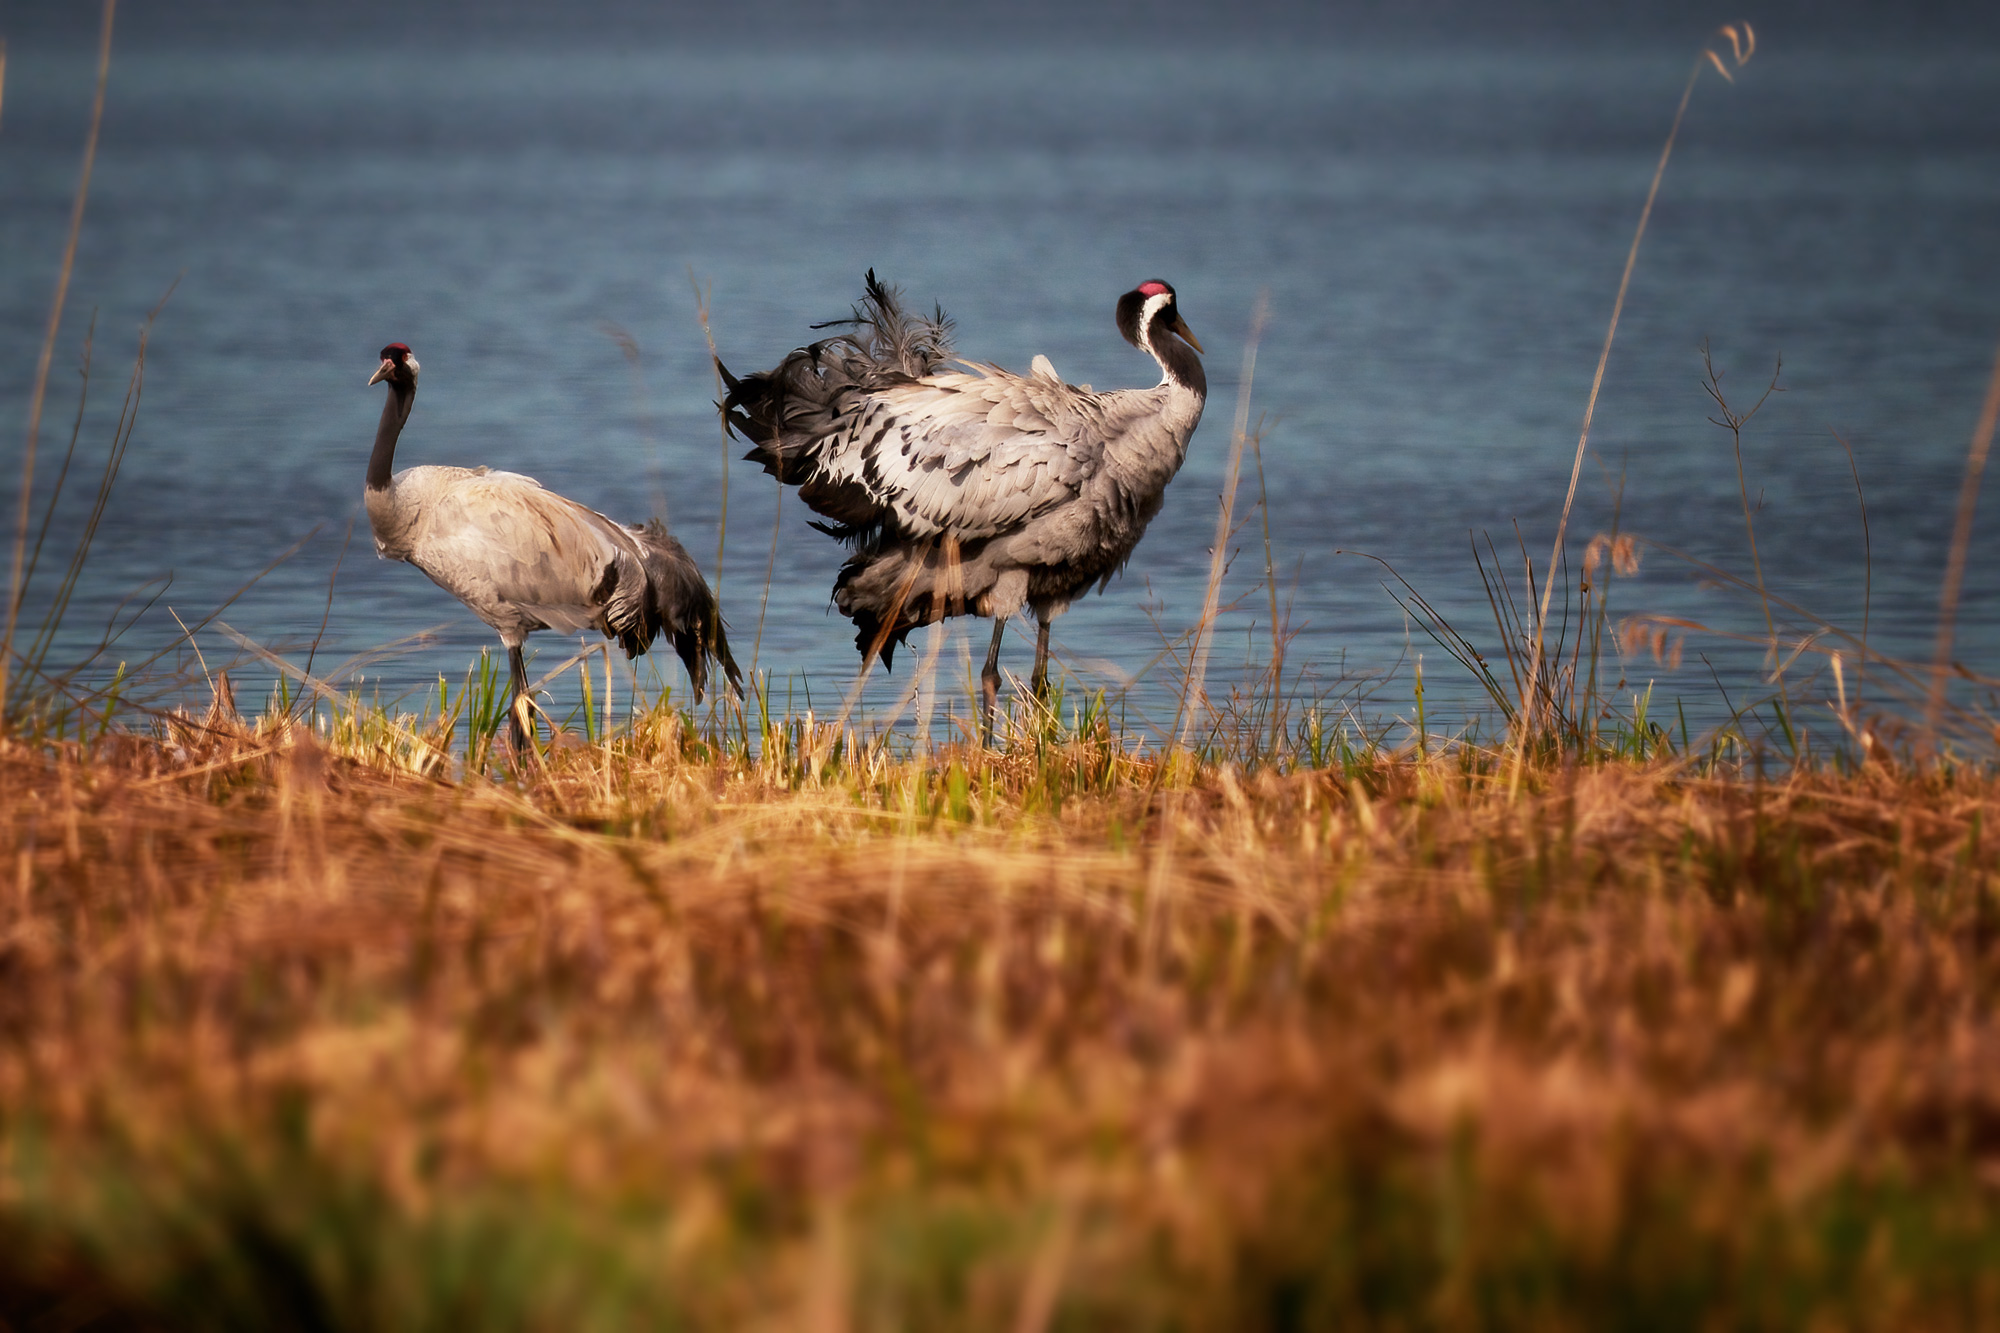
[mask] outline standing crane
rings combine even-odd
[[[593,628],[618,641],[629,659],[645,652],[661,632],[670,635],[699,699],[707,684],[710,659],[721,667],[733,689],[740,689],[740,673],[730,653],[716,600],[684,548],[657,519],[629,527],[551,491],[524,475],[481,467],[421,466],[392,473],[396,444],[414,405],[420,366],[407,344],[385,346],[370,384],[387,382],[389,389],[366,474],[365,503],[379,556],[412,563],[497,632],[508,652],[513,747],[519,752],[529,741],[527,682],[522,647],[528,634],[546,628],[568,633]]]
[[[833,603],[854,622],[865,671],[877,655],[887,668],[911,629],[964,613],[991,617],[996,624],[982,674],[983,735],[990,742],[999,682],[999,655],[1006,621],[1027,605],[1038,620],[1032,693],[1045,698],[1051,622],[1094,582],[1101,590],[1125,564],[1162,502],[1202,414],[1207,387],[1198,343],[1180,315],[1173,287],[1149,280],[1118,299],[1116,319],[1120,334],[1159,363],[1163,379],[1153,388],[1099,392],[1062,382],[1047,359],[1037,354],[1026,377],[983,363],[952,361],[951,324],[939,308],[930,316],[905,314],[897,290],[880,283],[871,269],[844,332],[792,352],[771,371],[737,378],[716,362],[727,392],[720,408],[728,426],[754,444],[747,455],[831,522],[814,525],[853,549],[834,582]]]

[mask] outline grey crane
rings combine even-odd
[[[527,708],[520,702],[528,684],[521,648],[528,634],[545,628],[574,633],[590,627],[619,642],[629,659],[645,652],[663,631],[671,637],[699,699],[707,684],[710,659],[722,668],[732,688],[740,689],[740,673],[730,653],[716,601],[688,553],[657,519],[629,527],[547,489],[528,476],[481,467],[419,466],[392,473],[396,444],[414,405],[420,366],[407,344],[386,345],[370,384],[386,381],[389,387],[367,471],[365,503],[379,556],[413,564],[497,631],[508,652],[513,744],[518,751],[528,740]]]
[[[737,378],[716,362],[727,392],[719,407],[728,426],[755,445],[747,455],[831,522],[815,525],[853,549],[834,582],[833,603],[854,622],[865,669],[875,655],[890,667],[895,648],[916,627],[961,614],[991,616],[996,624],[982,675],[985,738],[991,739],[1005,623],[1025,605],[1038,619],[1033,695],[1045,697],[1050,623],[1094,582],[1101,590],[1123,566],[1160,507],[1202,414],[1207,387],[1197,342],[1178,312],[1175,289],[1161,280],[1146,281],[1119,299],[1115,319],[1122,335],[1160,364],[1163,379],[1153,388],[1100,392],[1063,382],[1045,357],[1036,355],[1027,376],[951,357],[951,324],[938,307],[931,316],[905,314],[897,292],[870,273],[850,319],[812,326],[847,330],[794,351],[770,371]]]

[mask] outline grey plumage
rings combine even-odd
[[[741,693],[740,672],[730,653],[717,602],[690,554],[656,517],[628,529],[640,542],[647,591],[646,620],[658,632],[667,633],[688,672],[698,700],[706,687],[710,656],[722,667],[731,689]],[[620,637],[629,658],[645,650],[645,643],[629,633]]]
[[[1062,382],[1044,357],[1024,377],[981,362],[952,361],[949,321],[941,313],[911,317],[872,271],[844,332],[796,350],[769,372],[736,378],[717,362],[727,390],[721,409],[729,427],[752,442],[750,457],[832,522],[818,526],[853,547],[834,585],[834,604],[857,625],[857,649],[891,664],[896,646],[917,626],[962,613],[992,616],[998,622],[986,674],[990,711],[1001,626],[1025,604],[1038,619],[1037,694],[1044,688],[1048,623],[1093,583],[1102,588],[1123,566],[1161,504],[1201,415],[1206,385],[1193,336],[1178,315],[1174,289],[1154,280],[1125,295],[1117,307],[1120,332],[1162,365],[1157,387],[1101,393]]]
[[[720,665],[733,688],[741,685],[715,599],[686,550],[657,520],[629,527],[540,486],[532,477],[484,468],[423,466],[392,473],[395,444],[413,406],[420,367],[400,342],[383,349],[381,366],[370,383],[386,379],[390,387],[369,468],[365,501],[379,555],[412,563],[497,631],[508,652],[512,687],[517,696],[527,685],[521,648],[528,634],[544,628],[573,633],[592,628],[619,642],[629,659],[645,652],[662,632],[671,638],[699,698],[708,684],[710,661]],[[524,739],[517,714],[516,738]]]

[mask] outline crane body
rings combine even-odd
[[[413,564],[495,630],[508,652],[514,741],[518,749],[528,736],[521,700],[527,685],[522,649],[528,634],[546,629],[569,633],[595,630],[618,642],[629,658],[639,656],[664,632],[672,639],[699,699],[707,685],[710,662],[720,666],[733,688],[741,685],[716,602],[686,549],[656,520],[629,527],[543,487],[529,476],[482,467],[420,466],[393,472],[395,447],[414,404],[419,367],[407,346],[396,342],[383,349],[381,364],[370,383],[386,381],[390,387],[369,466],[364,501],[379,556]]]
[[[996,625],[982,677],[986,734],[990,737],[999,679],[998,658],[1006,621],[1026,607],[1037,619],[1037,652],[1031,687],[1039,700],[1046,692],[1049,625],[1094,584],[1101,590],[1126,562],[1159,509],[1201,417],[1207,387],[1195,340],[1178,313],[1176,292],[1164,282],[1148,281],[1120,299],[1116,316],[1121,333],[1162,367],[1157,386],[1100,393],[1063,382],[1045,357],[1035,356],[1027,376],[951,357],[950,321],[941,312],[912,316],[871,270],[846,332],[796,350],[771,371],[737,378],[717,362],[727,390],[721,409],[729,426],[754,445],[748,454],[830,522],[815,525],[852,547],[834,585],[833,604],[856,625],[856,649],[891,666],[896,646],[916,627],[961,614],[991,617]]]

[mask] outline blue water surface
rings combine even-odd
[[[1412,667],[1423,654],[1430,721],[1448,731],[1492,710],[1384,590],[1379,556],[1497,660],[1499,645],[1470,544],[1489,533],[1509,572],[1546,563],[1613,295],[1692,52],[1105,49],[1042,54],[729,50],[119,53],[42,431],[42,491],[75,419],[79,347],[95,311],[97,385],[81,431],[81,466],[94,467],[110,437],[140,320],[176,282],[152,335],[137,427],[64,643],[79,652],[125,596],[170,572],[172,585],[111,654],[136,661],[220,602],[295,542],[305,543],[224,613],[232,627],[299,659],[326,619],[315,669],[427,630],[430,638],[361,672],[385,699],[462,675],[491,634],[414,569],[375,561],[357,506],[381,391],[364,387],[383,342],[408,341],[424,363],[423,389],[398,460],[512,468],[621,519],[663,514],[704,564],[719,580],[739,656],[775,673],[777,697],[829,711],[858,661],[827,594],[842,553],[718,432],[697,287],[732,368],[761,369],[847,307],[868,267],[956,317],[963,354],[1022,370],[1035,353],[1098,388],[1151,383],[1157,373],[1112,327],[1116,296],[1149,276],[1171,280],[1207,353],[1212,398],[1186,467],[1123,577],[1057,623],[1056,647],[1080,685],[1107,689],[1134,729],[1171,723],[1177,674],[1154,659],[1198,616],[1253,306],[1269,292],[1247,415],[1264,433],[1247,475],[1213,670],[1223,688],[1266,657],[1265,515],[1292,667],[1377,722],[1412,714]],[[1570,552],[1614,525],[1741,576],[1751,572],[1733,444],[1701,382],[1706,342],[1732,407],[1754,404],[1783,358],[1779,388],[1742,434],[1742,466],[1767,585],[1894,654],[1927,657],[1965,451],[2000,336],[2000,59],[1986,52],[1792,53],[1770,43],[1731,85],[1708,73],[1696,87],[1635,273],[1582,474]],[[76,181],[92,71],[80,56],[16,56],[0,131],[0,417],[11,515],[20,434]],[[1607,668],[1708,727],[1762,687],[1760,645],[1696,634],[1675,666],[1642,651]],[[1615,603],[1755,636],[1765,622],[1757,599],[1656,548]],[[2000,667],[2000,520],[1977,529],[1961,616],[1960,657]],[[985,627],[961,620],[940,645],[947,696],[960,700]],[[867,716],[887,717],[916,652],[870,684]],[[1031,635],[1018,633],[1007,664],[1025,673]],[[81,519],[81,495],[58,514],[58,540]],[[575,647],[539,635],[544,667]],[[198,640],[216,661],[235,650],[213,631]]]

